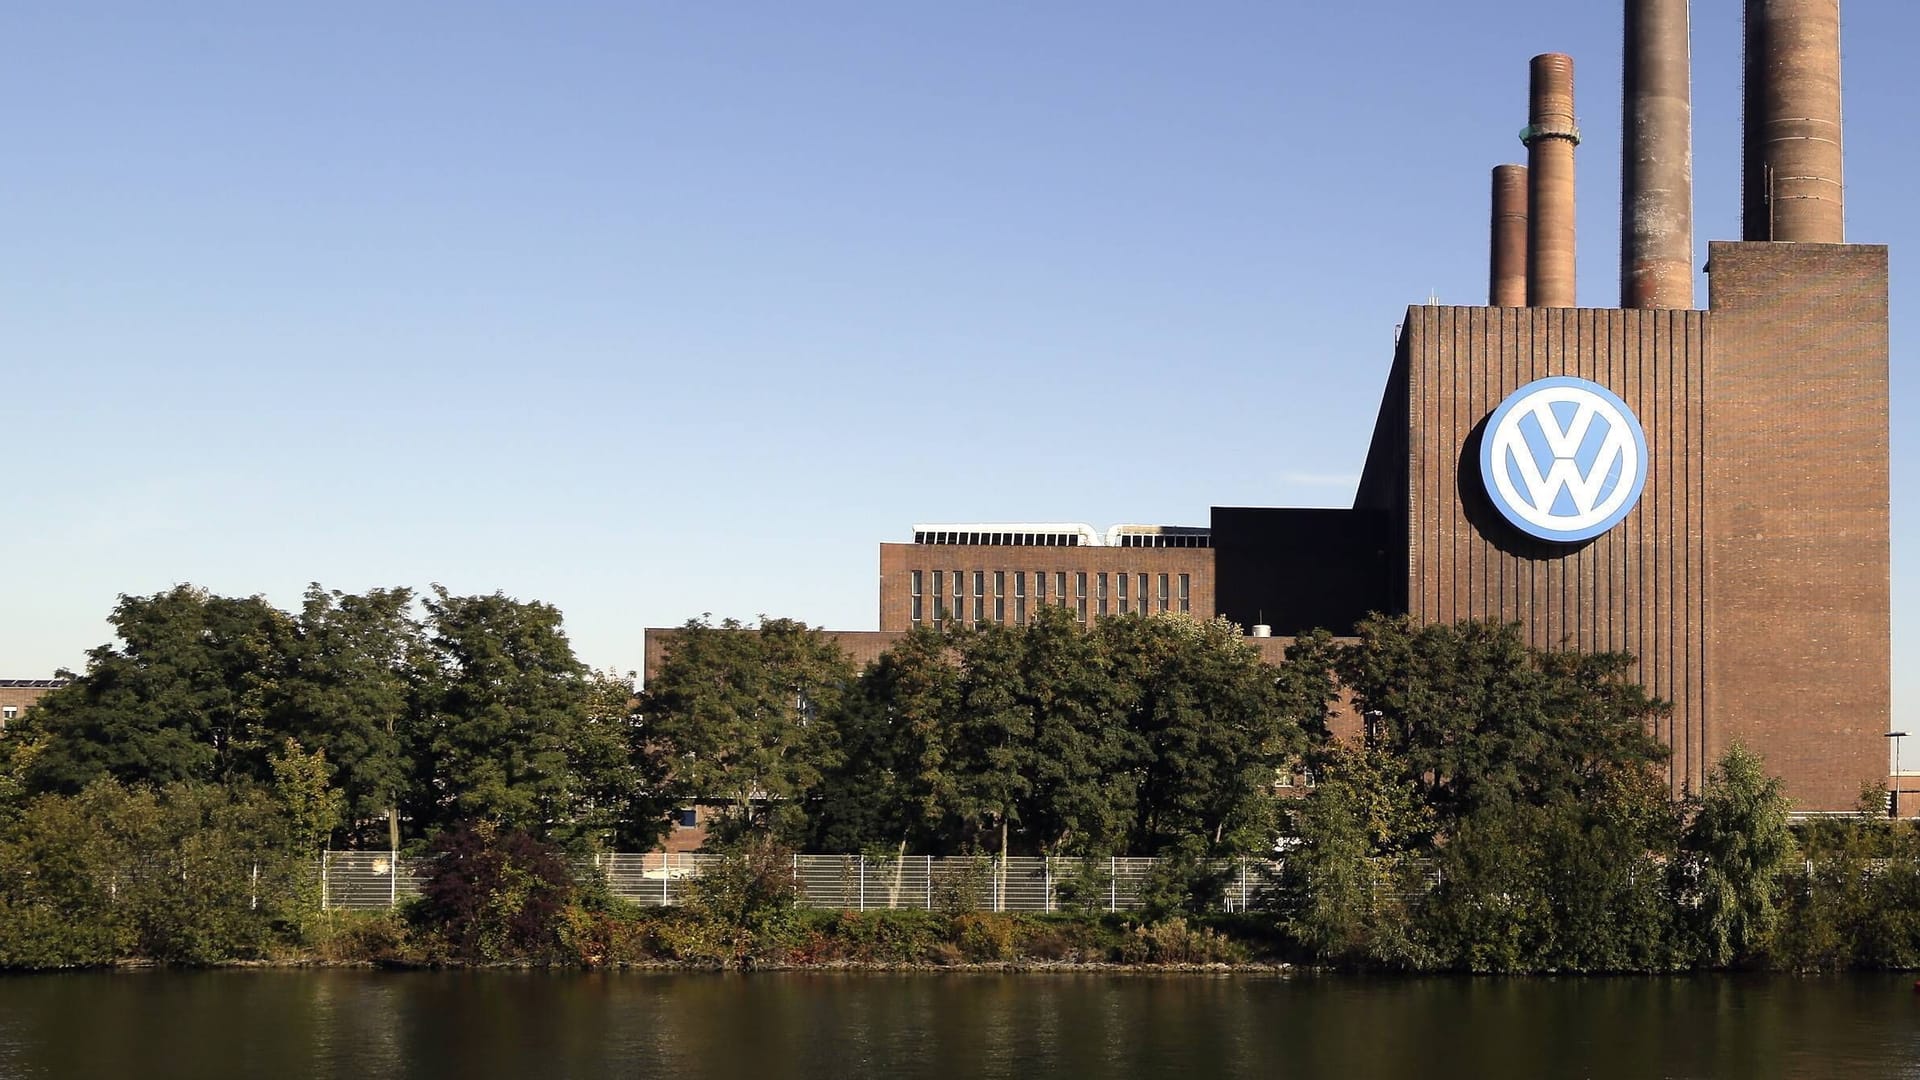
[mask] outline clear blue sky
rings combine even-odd
[[[508,593],[560,605],[582,658],[601,667],[638,668],[643,629],[709,611],[866,629],[876,624],[876,545],[929,518],[1205,523],[1212,504],[1344,505],[1350,497],[1405,304],[1484,301],[1487,169],[1520,156],[1527,57],[1553,48],[1576,56],[1581,107],[1581,301],[1616,303],[1620,16],[1615,3],[1527,3],[869,3],[9,4],[1,15],[0,410],[7,512],[0,531],[0,676],[41,676],[104,641],[114,597],[188,582],[292,605],[308,580],[352,591],[389,583]],[[1920,38],[1920,6],[1896,0],[1847,0],[1849,237],[1893,244],[1896,675],[1905,725],[1920,724],[1920,546],[1913,541],[1916,398],[1905,360],[1920,231],[1909,188],[1920,167],[1911,45]],[[1737,233],[1738,5],[1699,3],[1694,35],[1699,242]]]

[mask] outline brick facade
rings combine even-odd
[[[928,626],[955,621],[953,585],[956,573],[963,588],[958,620],[963,626],[981,622],[1018,622],[1023,600],[1029,621],[1040,604],[1066,605],[1087,622],[1102,615],[1143,611],[1177,611],[1205,620],[1216,612],[1214,558],[1211,549],[1099,546],[881,544],[880,553],[879,625],[883,631],[903,631],[914,626],[914,573],[920,573],[921,623]]]
[[[1409,311],[1397,364],[1406,368],[1409,424],[1405,447],[1409,485],[1406,579],[1409,611],[1420,620],[1450,623],[1476,617],[1518,622],[1534,647],[1630,652],[1639,659],[1638,677],[1653,694],[1675,705],[1661,736],[1673,749],[1669,779],[1674,790],[1697,789],[1705,773],[1702,641],[1705,636],[1701,413],[1708,313],[1697,311],[1418,307]],[[1584,545],[1556,545],[1523,536],[1500,520],[1479,485],[1479,440],[1485,420],[1508,395],[1533,380],[1559,374],[1588,378],[1616,392],[1640,419],[1648,441],[1648,481],[1637,507],[1621,524]]]
[[[66,684],[64,679],[0,679],[0,730],[4,730],[9,721],[16,719],[48,692]]]
[[[1698,790],[1714,760],[1736,740],[1762,754],[1801,810],[1851,810],[1864,786],[1885,775],[1890,696],[1886,250],[1871,246],[1724,243],[1711,246],[1712,303],[1707,311],[1418,307],[1410,309],[1362,488],[1362,505],[1406,491],[1406,610],[1430,622],[1486,617],[1517,621],[1536,647],[1631,651],[1639,660],[1638,678],[1675,708],[1661,735],[1673,751],[1669,777],[1675,791]],[[1582,545],[1554,545],[1522,537],[1498,518],[1480,487],[1477,462],[1481,429],[1495,407],[1522,384],[1551,375],[1575,375],[1608,386],[1637,414],[1648,442],[1647,483],[1637,507],[1615,528]]]
[[[1717,243],[1710,246],[1711,328],[1706,419],[1708,753],[1739,740],[1763,755],[1799,804],[1811,809],[1849,810],[1865,785],[1886,775],[1891,696],[1888,482],[1888,284],[1886,248],[1861,245]]]

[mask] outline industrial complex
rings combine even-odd
[[[1706,246],[1707,303],[1694,296],[1689,10],[1686,0],[1626,0],[1619,306],[1575,306],[1575,65],[1561,53],[1532,58],[1524,140],[1527,162],[1492,169],[1488,305],[1410,307],[1392,357],[1382,364],[1384,390],[1362,477],[1349,510],[1213,507],[1208,527],[917,524],[911,542],[880,545],[879,631],[839,635],[858,660],[914,627],[1026,621],[1040,605],[1066,605],[1082,620],[1143,611],[1225,616],[1251,629],[1269,655],[1309,628],[1346,633],[1370,611],[1437,621],[1487,617],[1519,623],[1536,647],[1632,652],[1649,691],[1674,704],[1664,732],[1674,793],[1698,789],[1713,761],[1735,741],[1760,751],[1801,811],[1852,810],[1865,786],[1886,780],[1890,701],[1887,249],[1845,240],[1838,0],[1746,0],[1742,236]],[[649,631],[650,669],[672,631]]]

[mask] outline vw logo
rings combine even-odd
[[[1481,449],[1481,474],[1485,489],[1501,516],[1524,533],[1548,541],[1571,543],[1595,538],[1620,522],[1635,505],[1645,485],[1648,452],[1644,432],[1624,401],[1603,386],[1589,380],[1566,376],[1541,379],[1519,388],[1494,411],[1484,430]]]

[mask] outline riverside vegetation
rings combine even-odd
[[[1672,800],[1651,730],[1666,708],[1629,680],[1630,657],[1534,651],[1507,625],[1371,619],[1352,642],[1310,635],[1270,666],[1227,623],[1126,615],[1083,628],[1052,607],[1027,626],[913,632],[861,671],[818,632],[787,620],[687,624],[645,692],[577,661],[551,605],[390,588],[352,596],[313,587],[298,612],[188,588],[121,600],[111,617],[119,638],[0,737],[0,967],[57,968],[134,960],[181,964],[317,960],[428,964],[937,965],[1022,962],[1208,963],[1281,960],[1378,971],[1619,972],[1920,966],[1920,832],[1871,813],[1791,827],[1779,784],[1751,752],[1732,748],[1700,793]],[[1061,883],[1062,906],[1100,894],[1099,855],[1159,856],[1143,911],[1016,916],[968,911],[959,896],[931,911],[821,912],[802,907],[787,867],[792,850],[870,854],[1088,856],[1089,879]],[[674,806],[720,804],[713,840],[727,857],[692,883],[685,907],[637,909],[572,876],[568,856],[653,845]],[[320,911],[315,855],[329,845],[436,855],[422,898],[391,913]],[[1220,915],[1215,860],[1249,857],[1272,865],[1259,912]],[[1332,739],[1328,719],[1343,694],[1370,724],[1357,745]]]

